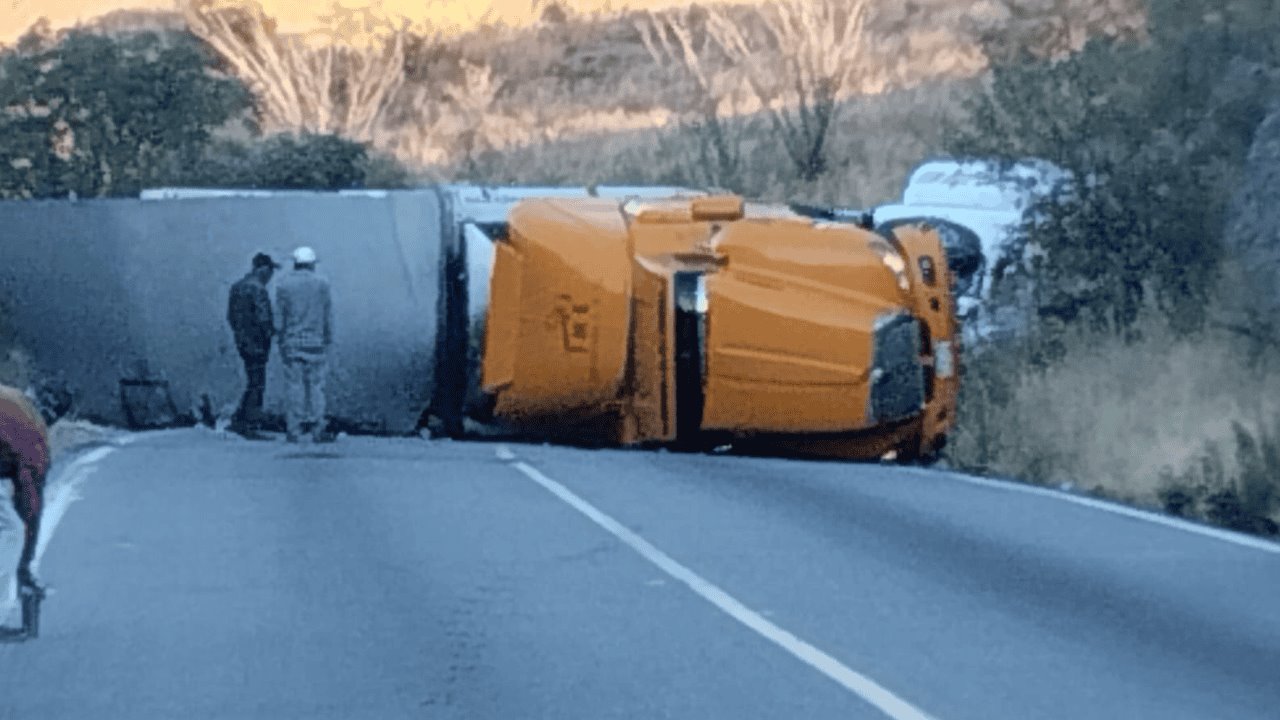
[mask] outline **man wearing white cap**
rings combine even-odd
[[[293,252],[294,270],[280,280],[276,290],[276,304],[281,324],[279,331],[280,352],[285,367],[288,392],[287,430],[289,442],[297,442],[306,432],[317,442],[333,441],[326,425],[324,389],[328,352],[332,342],[332,305],[328,280],[316,272],[316,254],[311,248],[303,246]]]

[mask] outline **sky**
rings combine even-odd
[[[429,20],[445,26],[470,27],[486,13],[517,25],[532,18],[534,4],[541,5],[540,0],[336,0],[345,6],[355,7],[379,6],[385,13],[406,17],[412,20]],[[9,42],[16,38],[42,16],[47,17],[57,29],[110,12],[125,9],[174,9],[175,0],[0,0],[0,41]],[[260,0],[264,9],[279,21],[284,30],[306,30],[334,4],[334,0]],[[679,4],[671,0],[567,0],[562,4],[578,9],[599,10],[620,9],[624,7],[647,7]]]

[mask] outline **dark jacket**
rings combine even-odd
[[[333,325],[330,287],[327,279],[312,270],[294,270],[279,280],[276,289],[276,302],[281,319],[280,332],[280,347],[285,354],[294,351],[311,353],[327,351],[332,342]]]
[[[227,313],[227,319],[234,333],[237,348],[243,357],[264,358],[269,355],[271,342],[274,332],[274,319],[269,295],[266,288],[258,278],[251,273],[234,284],[230,290]]]

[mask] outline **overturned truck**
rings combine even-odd
[[[77,392],[82,413],[108,421],[128,421],[122,387],[162,382],[178,408],[225,407],[238,397],[241,379],[224,318],[226,290],[257,250],[283,257],[296,244],[312,245],[333,285],[336,322],[329,405],[338,425],[386,433],[433,432],[454,437],[493,433],[579,442],[700,448],[725,444],[798,455],[851,458],[930,456],[941,447],[954,421],[957,388],[957,328],[947,260],[937,232],[926,226],[903,225],[881,233],[834,213],[744,202],[741,198],[676,188],[501,188],[442,186],[413,191],[323,194],[161,189],[135,200],[0,203],[0,221],[6,226],[4,292],[9,321],[40,367],[57,370]],[[280,371],[274,358],[268,376],[268,408],[281,404]]]
[[[750,205],[731,195],[659,200],[541,198],[515,204],[504,223],[465,229],[468,287],[488,303],[471,305],[466,352],[446,350],[440,359],[468,357],[470,365],[452,386],[465,388],[461,414],[448,407],[446,393],[436,397],[443,414],[524,431],[598,438],[617,444],[668,443],[691,446],[728,442],[804,454],[859,458],[894,452],[907,457],[930,454],[939,447],[953,420],[956,387],[954,318],[945,257],[936,233],[913,225],[883,237],[855,224],[815,220],[784,208]]]

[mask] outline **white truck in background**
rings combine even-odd
[[[1025,241],[1023,224],[1035,202],[1053,192],[1060,183],[1069,181],[1070,174],[1047,161],[1031,159],[1004,166],[996,160],[936,160],[923,162],[910,175],[900,202],[875,206],[873,214],[876,227],[881,230],[924,219],[940,229],[956,284],[957,311],[962,321],[964,342],[969,348],[979,347],[985,342],[1017,333],[1024,321],[1023,309],[994,303],[993,291],[1004,277],[1022,270],[1032,250]]]

